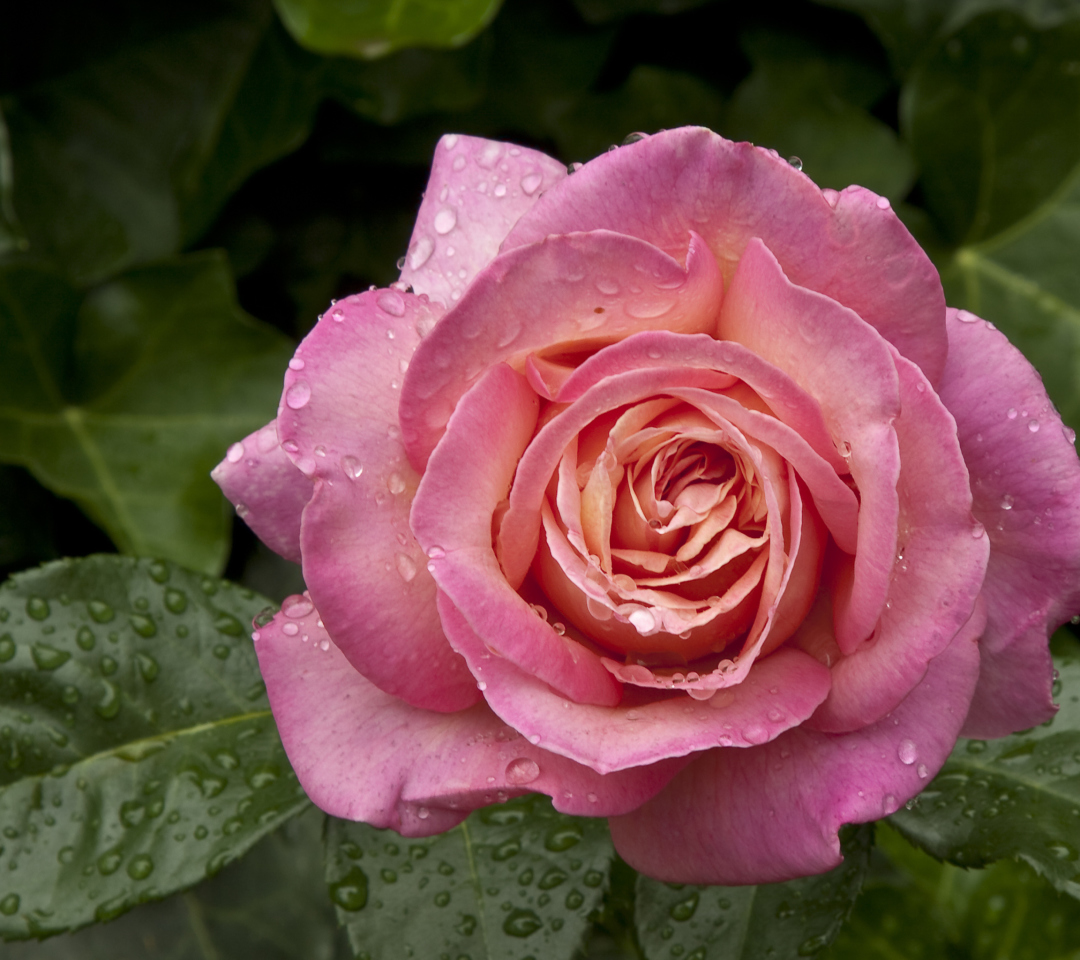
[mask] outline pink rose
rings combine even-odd
[[[231,449],[214,476],[251,526],[275,550],[302,563],[307,586],[254,639],[285,748],[308,795],[325,811],[418,837],[450,829],[472,809],[528,791],[544,792],[566,813],[610,817],[615,846],[634,867],[663,880],[728,884],[766,882],[827,870],[839,861],[838,827],[888,815],[928,783],[960,735],[994,737],[1042,722],[1053,714],[1047,633],[1080,605],[1080,464],[1034,369],[990,324],[945,306],[937,271],[883,199],[860,187],[824,191],[771,152],[690,127],[659,134],[601,156],[573,174],[537,151],[455,135],[442,138],[399,283],[334,304],[291,360],[277,420]]]

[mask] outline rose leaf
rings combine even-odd
[[[334,0],[274,0],[274,4],[282,20],[297,42],[318,53],[374,58],[407,46],[457,47],[467,42],[492,21],[503,0],[415,0],[403,3],[399,0],[372,0],[359,4],[343,4]]]
[[[326,847],[326,876],[330,894],[355,950],[375,960],[389,960],[402,956],[430,957],[467,955],[474,960],[520,960],[525,957],[570,958],[581,945],[590,927],[590,914],[600,906],[614,850],[604,820],[570,817],[555,812],[546,797],[531,795],[475,812],[449,833],[415,840],[355,823],[331,818]]]
[[[769,957],[814,957],[835,938],[861,889],[868,867],[873,834],[872,826],[845,827],[841,834],[845,863],[825,874],[781,883],[739,887],[667,885],[643,876],[638,878],[635,917],[640,943],[649,960],[672,956],[676,945],[682,948],[677,954],[687,960],[716,956],[738,960],[762,960]]]
[[[889,820],[910,842],[939,858],[966,868],[982,866],[1000,859],[1015,858],[1027,863],[1059,889],[1080,897],[1080,651],[1072,638],[1058,639],[1055,661],[1059,674],[1053,690],[1061,708],[1051,722],[995,741],[960,740],[940,773],[918,797]]]
[[[75,283],[89,285],[128,267],[173,254],[199,236],[228,197],[251,172],[297,147],[305,138],[320,91],[307,56],[295,48],[267,7],[252,4],[244,16],[235,14],[183,23],[166,31],[148,29],[150,36],[4,100],[13,158],[13,205],[27,234],[30,252],[58,264]]]
[[[25,465],[48,489],[74,500],[107,531],[123,552],[167,557],[205,571],[219,571],[228,550],[229,518],[209,472],[229,444],[272,418],[280,389],[280,374],[292,350],[284,337],[240,311],[226,263],[219,253],[208,251],[140,268],[101,286],[82,300],[53,270],[12,264],[0,268],[0,340],[8,345],[0,354],[0,460]]]
[[[1015,12],[998,12],[977,17],[930,49],[905,85],[901,100],[901,124],[914,152],[928,209],[954,243],[973,244],[995,236],[1023,219],[1054,196],[1080,160],[1080,140],[1076,135],[1080,112],[1080,16],[1042,30]]]
[[[256,957],[261,960],[351,960],[352,954],[343,931],[338,930],[335,916],[322,884],[321,834],[324,816],[312,806],[260,841],[239,860],[188,891],[172,895],[163,901],[144,904],[108,924],[95,924],[61,938],[6,944],[3,949],[4,960],[53,960],[137,958],[160,960],[197,960]]]
[[[1013,957],[1019,960],[1038,960],[1070,956],[1080,947],[1080,916],[1071,897],[1056,890],[1024,864],[1003,860],[983,870],[965,870],[936,860],[909,844],[887,826],[879,826],[870,874],[852,914],[826,955],[829,960],[889,960],[899,957],[924,959],[964,955],[974,958]]]
[[[103,555],[86,559],[59,561],[9,579],[0,590],[0,835],[5,867],[0,885],[0,935],[7,939],[39,937],[113,918],[140,902],[155,900],[213,874],[285,820],[309,806],[281,748],[246,626],[266,601],[251,592],[167,563]]]

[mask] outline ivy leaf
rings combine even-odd
[[[1000,233],[1050,198],[1080,160],[1080,139],[1075,135],[1080,123],[1080,18],[1050,29],[1034,29],[1023,16],[1004,12],[977,17],[929,51],[904,88],[901,104],[903,125],[921,170],[920,181],[928,207],[952,242],[970,245]]]
[[[215,573],[225,561],[230,523],[221,496],[207,474],[229,445],[273,416],[290,347],[285,337],[247,317],[237,306],[228,267],[220,254],[209,250],[137,270],[98,288],[83,300],[55,272],[35,266],[0,266],[0,339],[8,346],[0,355],[0,459],[26,465],[46,487],[79,503],[126,553],[164,556]]]
[[[105,555],[77,561],[60,561],[8,580],[0,591],[0,818],[5,868],[0,883],[0,935],[8,939],[48,935],[117,916],[137,903],[162,897],[214,873],[308,803],[283,753],[245,626],[266,601],[255,594],[161,561],[139,561]]]
[[[193,23],[130,45],[7,99],[3,105],[9,127],[14,167],[13,202],[35,255],[58,264],[76,284],[92,285],[128,267],[174,254],[204,229],[230,193],[253,170],[293,149],[304,139],[317,98],[317,80],[305,77],[303,62],[295,57],[267,5],[248,3],[245,10]]]
[[[360,824],[331,819],[327,836],[326,875],[331,897],[358,956],[376,960],[392,960],[404,955],[428,957],[468,955],[473,960],[522,960],[526,957],[570,957],[589,931],[589,916],[600,904],[614,851],[604,820],[568,817],[554,811],[547,797],[532,795],[475,812],[454,830],[436,837],[409,839]]]
[[[260,960],[351,960],[352,954],[343,931],[338,929],[333,908],[326,896],[322,880],[321,832],[324,816],[311,806],[308,810],[258,842],[244,857],[187,892],[175,894],[161,902],[144,904],[108,924],[95,924],[68,936],[37,942],[8,943],[3,949],[5,960],[209,960],[256,957]]]
[[[815,957],[836,935],[855,902],[866,874],[873,840],[873,826],[865,825],[844,828],[841,836],[845,862],[829,873],[782,883],[739,887],[673,885],[638,876],[635,914],[639,939],[646,956],[652,960],[674,956],[694,960],[715,956],[731,960],[756,960],[777,957]]]
[[[746,35],[743,42],[754,62],[754,71],[737,87],[725,118],[724,131],[727,135],[777,149],[785,156],[797,158],[805,171],[819,186],[841,189],[855,182],[895,200],[903,199],[912,186],[915,170],[909,151],[892,130],[867,110],[888,88],[891,80],[861,62],[823,54],[797,38],[763,32]]]
[[[1059,889],[1080,897],[1080,651],[1070,638],[1066,652],[1054,657],[1059,674],[1054,691],[1062,707],[1054,719],[1036,728],[994,741],[960,740],[940,773],[909,807],[896,812],[889,820],[907,839],[936,857],[964,867],[978,867],[1003,858],[1017,858],[1027,863]]]
[[[503,0],[348,0],[274,0],[275,6],[285,25],[298,42],[315,52],[374,58],[406,46],[456,47],[464,44],[483,29],[495,16]]]
[[[985,241],[959,248],[941,269],[948,302],[993,321],[1039,370],[1050,396],[1066,422],[1080,427],[1080,275],[1076,268],[1077,252],[1080,248],[1080,164],[1058,191],[1013,227]]]
[[[1080,950],[1080,915],[1072,898],[1056,891],[1024,864],[1003,860],[983,870],[967,870],[941,863],[913,847],[886,826],[879,826],[873,867],[853,913],[826,955],[829,960],[934,960],[939,957],[960,956],[986,960],[1007,957],[1018,960],[1066,960]]]

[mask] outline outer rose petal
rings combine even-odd
[[[479,698],[474,681],[445,639],[434,604],[435,586],[426,569],[426,559],[407,525],[418,477],[409,465],[398,438],[395,384],[419,337],[416,327],[442,312],[415,296],[384,289],[341,300],[303,341],[289,369],[278,422],[283,444],[301,470],[315,481],[315,492],[304,512],[301,537],[305,581],[332,637],[355,668],[382,689],[416,706],[445,711],[467,708]]]
[[[896,356],[902,412],[895,425],[903,467],[898,484],[900,541],[890,576],[889,599],[871,641],[833,665],[831,694],[808,725],[827,732],[850,732],[876,721],[895,707],[920,680],[929,661],[940,653],[968,620],[983,584],[990,544],[979,525],[972,519],[968,472],[956,438],[954,421],[914,363]],[[804,625],[812,632],[815,624]]]
[[[270,624],[257,630],[255,647],[282,742],[305,791],[318,806],[332,815],[392,828],[406,836],[430,835],[450,829],[475,808],[529,791],[547,792],[558,810],[577,815],[607,816],[632,810],[660,790],[683,765],[677,760],[606,776],[531,744],[499,720],[483,703],[451,715],[416,709],[376,688],[355,671],[318,624],[319,611],[313,610],[295,620],[280,612]]]
[[[873,820],[891,813],[922,789],[947,758],[956,741],[980,668],[977,640],[986,618],[981,608],[945,650],[932,661],[923,680],[891,715],[854,733],[836,736],[795,728],[767,744],[751,750],[717,749],[698,757],[664,791],[636,811],[611,821],[612,837],[619,852],[633,867],[651,876],[685,883],[744,884],[775,882],[825,871],[841,862],[837,832],[842,824]]]
[[[1035,369],[1004,337],[968,312],[949,310],[949,359],[939,394],[956,420],[959,439],[972,479],[973,511],[990,536],[991,550],[983,592],[988,608],[988,624],[981,646],[984,667],[963,735],[993,738],[1040,723],[1052,716],[1051,683],[1052,666],[1046,636],[1080,608],[1080,463]]]
[[[567,175],[563,164],[537,151],[486,139],[450,134],[441,138],[435,152],[427,188],[417,218],[400,278],[419,294],[426,294],[449,307],[493,257],[512,226],[539,198],[543,192]]]
[[[492,655],[446,596],[439,594],[439,609],[458,650],[468,659],[472,670],[486,685],[485,697],[492,710],[535,743],[605,774],[644,767],[719,745],[756,748],[804,721],[828,693],[829,671],[808,655],[794,649],[781,649],[756,663],[743,682],[716,693],[709,701],[697,701],[685,695],[662,699],[646,696],[611,707],[571,702],[505,658]]]
[[[941,378],[947,346],[944,325],[944,298],[937,270],[884,200],[861,187],[824,191],[778,156],[750,144],[729,142],[702,128],[682,128],[661,133],[596,158],[548,192],[517,224],[503,244],[504,251],[556,234],[585,230],[608,229],[642,238],[681,259],[689,229],[700,233],[718,259],[728,282],[749,238],[760,237],[776,255],[793,282],[824,294],[855,311],[924,371],[933,385]]]
[[[692,239],[685,268],[662,251],[640,240],[605,232],[554,237],[499,258],[471,284],[467,292],[418,348],[404,383],[400,412],[404,440],[412,463],[422,469],[458,400],[482,371],[503,360],[523,371],[528,353],[558,344],[581,348],[613,342],[642,330],[660,328],[686,333],[712,332],[723,288],[716,262],[700,238]]]
[[[226,457],[210,474],[247,524],[265,544],[287,559],[297,563],[301,562],[300,539],[301,514],[312,494],[312,481],[300,472],[279,445],[276,421],[272,421],[231,448]]]

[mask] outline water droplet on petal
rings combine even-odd
[[[903,739],[899,745],[898,750],[898,756],[901,762],[906,765],[911,765],[917,758],[917,746],[911,739]]]
[[[526,195],[531,196],[538,189],[542,182],[542,174],[534,172],[523,177],[521,181],[521,188]]]
[[[436,233],[443,235],[450,233],[456,225],[457,221],[457,214],[454,208],[450,207],[443,207],[435,216],[433,223]]]
[[[637,630],[639,634],[644,635],[656,630],[656,621],[654,615],[648,610],[640,608],[629,614],[628,619],[631,625]]]
[[[919,764],[917,768],[917,774],[920,779],[925,779],[928,777],[929,773],[927,766],[924,764]]]
[[[376,302],[379,308],[388,314],[396,317],[400,317],[404,315],[406,309],[404,300],[398,292],[390,290],[386,290],[377,297]]]
[[[416,270],[423,266],[430,258],[434,251],[435,247],[434,241],[431,237],[424,235],[419,238],[408,254],[408,265],[411,270]]]
[[[311,389],[309,384],[303,380],[298,380],[291,385],[287,390],[285,396],[286,404],[290,409],[298,410],[302,408],[309,402],[311,395]]]
[[[355,457],[351,456],[344,456],[341,461],[341,466],[344,472],[349,479],[354,480],[360,477],[363,472],[363,467]]]
[[[450,151],[454,149],[459,141],[459,134],[448,134],[443,139],[443,145],[446,150]]]
[[[883,799],[882,804],[884,815],[888,816],[895,812],[899,808],[899,803],[894,795],[890,794],[886,794]]]
[[[879,197],[876,202],[877,207],[883,210],[888,209],[891,205],[889,199],[885,197]]]
[[[226,456],[227,461],[234,464],[239,462],[243,458],[245,451],[243,444],[238,442],[231,445],[228,449]]]
[[[798,156],[794,156],[794,155],[788,158],[788,163],[798,171],[803,171],[803,161]]]
[[[1015,408],[1010,407],[1007,411],[1006,415],[1009,420],[1015,420],[1018,414]]]
[[[979,522],[977,520],[971,529],[971,535],[973,539],[980,539],[987,534],[984,526]]]
[[[427,550],[427,554],[428,558],[433,560],[445,557],[445,550],[439,546],[433,546]]]
[[[397,570],[403,581],[407,583],[412,581],[415,577],[417,570],[417,565],[410,557],[403,553],[398,553],[396,560]]]
[[[1033,419],[1028,422],[1028,430],[1032,433],[1037,433],[1040,428],[1040,424],[1037,419]]]
[[[956,312],[956,319],[961,322],[970,323],[977,322],[980,318],[969,311],[961,309]]]
[[[494,188],[493,193],[495,197],[500,198],[505,197],[507,190],[505,184],[499,183]]]
[[[286,598],[282,605],[282,611],[286,617],[293,619],[298,619],[306,616],[311,613],[314,608],[310,600],[300,595],[296,595]]]
[[[455,172],[459,172],[465,167],[467,162],[465,157],[462,155],[457,156],[452,163],[452,168]]]
[[[1002,510],[1008,511],[1012,509],[1015,502],[1015,498],[1006,493],[1003,497],[1000,505]]]
[[[406,488],[405,482],[401,475],[395,472],[388,477],[387,486],[390,492],[395,495],[401,494]]]
[[[510,761],[505,770],[506,782],[513,785],[523,785],[533,782],[539,777],[540,771],[539,765],[534,760],[524,757],[520,757]]]

